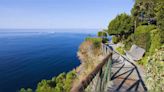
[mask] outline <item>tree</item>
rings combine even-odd
[[[155,21],[155,12],[154,7],[155,9],[156,4],[155,0],[135,0],[135,3],[131,11],[132,17],[134,21],[135,28],[140,25],[143,24],[147,24],[147,25],[151,23],[152,19],[154,21],[153,24]]]
[[[108,29],[108,33],[111,35],[123,35],[133,32],[132,28],[133,24],[132,25],[132,20],[131,16],[130,16],[125,13],[123,13],[119,15],[109,23]]]
[[[163,32],[164,30],[164,2],[158,2],[156,5],[156,9],[155,7],[156,13],[157,25]]]
[[[67,73],[66,78],[65,85],[64,86],[65,92],[70,92],[72,86],[71,83],[72,83],[74,78],[76,78],[76,72],[74,71]]]
[[[107,37],[107,33],[104,31],[99,31],[98,33],[98,37]]]

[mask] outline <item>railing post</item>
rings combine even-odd
[[[71,90],[71,92],[82,92],[91,90],[89,91],[94,92],[102,92],[106,91],[106,90],[108,86],[109,85],[107,85],[109,81],[110,83],[111,75],[111,63],[112,53],[110,53],[110,48],[103,44],[101,44],[102,48],[101,48],[103,53],[106,56],[99,65],[98,64],[94,70],[93,68],[93,70],[90,74],[86,76],[87,77],[83,79],[85,80],[80,81],[78,85],[74,86]]]

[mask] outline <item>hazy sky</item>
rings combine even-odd
[[[0,28],[94,28],[98,29],[102,28],[106,28],[110,20],[114,18],[117,15],[123,12],[129,13],[129,15],[134,2],[133,0],[0,0]]]

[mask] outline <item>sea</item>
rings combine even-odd
[[[27,29],[29,30],[21,29],[11,29],[7,30],[1,29],[0,32],[0,92],[17,92],[21,88],[30,88],[34,89],[37,87],[37,83],[44,79],[50,79],[55,76],[56,76],[63,72],[68,72],[80,65],[80,62],[77,56],[77,52],[80,45],[84,40],[86,37],[91,36],[95,36],[94,31],[89,29],[83,29],[84,31],[76,29],[67,31],[66,29],[62,30],[56,29],[58,30],[51,30],[45,29],[40,31],[39,29]]]

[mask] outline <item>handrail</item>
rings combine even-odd
[[[78,86],[72,88],[71,91],[72,92],[83,92],[86,87],[87,89],[87,87],[93,79],[97,74],[98,74],[99,70],[100,72],[103,67],[108,61],[108,60],[112,55],[113,54],[108,54],[96,68],[83,80],[78,84],[80,85],[76,85]]]
[[[131,64],[135,69],[137,73],[143,87],[146,92],[147,90],[147,88],[142,79],[141,74],[140,76],[139,71],[136,65],[129,60],[125,57],[114,50],[113,49],[113,53],[115,53],[119,55],[125,60]],[[107,44],[106,46],[110,48],[109,44],[108,46]]]
[[[114,50],[108,45],[102,43],[101,46],[102,48],[101,49],[104,55],[106,55],[106,56],[102,61],[102,62],[95,67],[91,73],[84,78],[84,80],[82,80],[75,86],[71,89],[71,92],[86,92],[84,91],[89,92],[105,92],[107,91],[109,87],[108,82],[110,85],[111,78],[111,74],[112,60],[112,56],[113,54],[117,54],[121,56],[124,60],[122,61],[126,61],[129,62],[132,66],[133,64],[134,68],[136,71],[140,80],[141,84],[146,92],[147,90],[147,89],[143,81],[141,76],[139,75],[139,71],[136,65],[130,61],[125,57]]]
[[[95,77],[97,75],[101,72],[99,71],[102,71],[103,67],[106,65],[110,58],[111,60],[112,56],[112,53],[106,53],[107,56],[103,59],[101,63],[97,65],[95,69],[93,69],[93,71],[88,75],[83,79],[85,80],[80,81],[80,83],[76,86],[74,86],[71,90],[71,92],[84,92],[85,90],[89,85]],[[105,52],[107,52],[106,50]]]
[[[138,75],[138,77],[140,80],[141,84],[146,92],[147,90],[147,89],[144,83],[137,67],[135,64],[122,55],[121,55],[110,47],[111,46],[102,43],[101,46],[102,48],[101,49],[104,55],[106,55],[106,56],[102,61],[102,62],[95,67],[91,73],[84,78],[84,80],[81,80],[78,85],[74,86],[71,90],[71,92],[86,92],[84,91],[89,92],[105,92],[107,91],[109,86],[108,83],[110,84],[111,78],[111,74],[112,60],[112,56],[113,54],[117,54],[121,56],[124,60],[122,61],[126,62],[125,61],[129,62],[133,67],[134,65],[134,68],[136,71]]]

